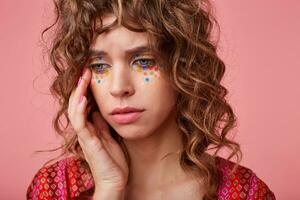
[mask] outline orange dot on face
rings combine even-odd
[[[144,75],[147,75],[147,72],[144,72]]]
[[[105,70],[104,73],[106,76],[110,73],[109,72],[108,70]]]

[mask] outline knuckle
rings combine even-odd
[[[80,120],[77,120],[73,118],[71,118],[70,121],[72,125],[73,129],[76,133],[78,136],[81,132],[82,133],[86,131],[85,128],[84,122],[83,124]]]
[[[98,147],[102,145],[99,139],[94,137],[90,138],[87,142],[90,146]]]

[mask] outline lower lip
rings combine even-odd
[[[113,121],[119,124],[127,124],[132,123],[138,120],[141,116],[143,111],[139,112],[133,112],[121,114],[115,114],[111,116]]]

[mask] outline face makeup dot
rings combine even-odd
[[[108,69],[105,69],[104,71],[104,75],[107,76],[108,76],[109,72]]]
[[[133,66],[132,70],[136,72],[145,78],[142,79],[146,82],[150,82],[150,80],[154,81],[153,77],[154,78],[156,79],[160,77],[160,72],[158,66],[155,65],[155,66],[143,64],[137,64]],[[152,80],[151,78],[152,76]]]
[[[142,65],[142,67],[145,71],[147,69],[147,65],[143,64],[145,65]]]
[[[109,74],[109,70],[107,69],[103,69],[105,70],[99,70],[96,72],[100,74],[96,75],[95,76],[95,80],[96,78],[95,82],[98,84],[103,83],[106,76],[107,77]]]

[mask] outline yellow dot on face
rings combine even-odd
[[[153,71],[150,71],[150,75],[153,75]]]
[[[137,72],[142,72],[142,70],[139,66],[137,69]]]

